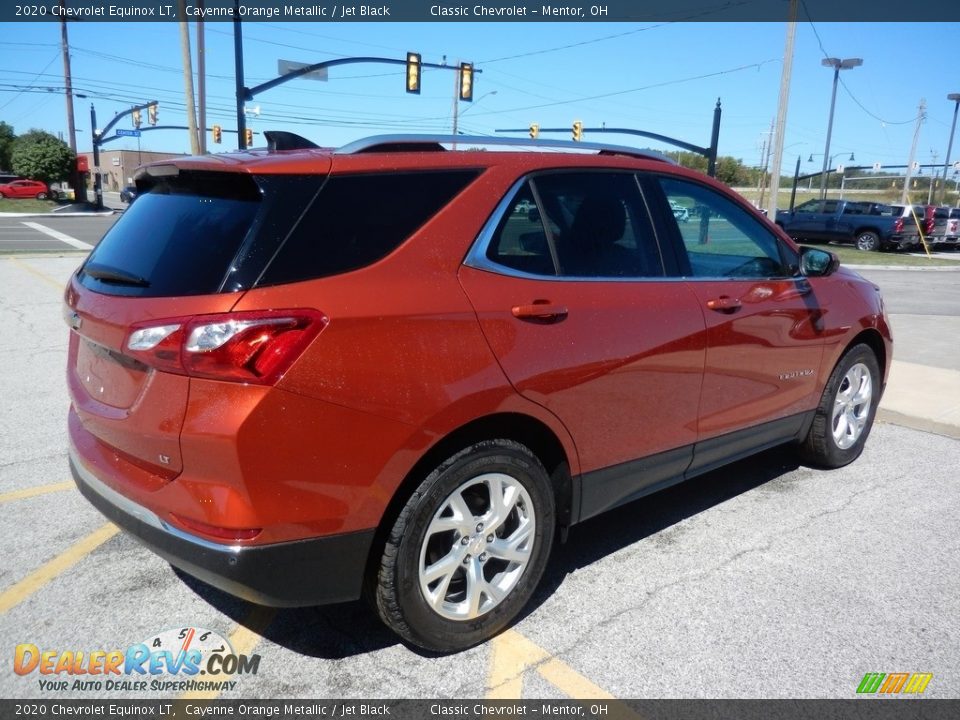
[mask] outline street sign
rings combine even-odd
[[[845,170],[845,166],[843,164],[839,164],[837,167],[837,172],[842,174]]]
[[[278,59],[278,74],[282,76],[309,66],[311,64]],[[328,72],[327,68],[321,68],[305,74],[300,77],[323,81],[328,81]]]
[[[879,172],[882,168],[882,166],[880,162],[875,162],[873,165],[873,169],[875,172]]]
[[[115,131],[117,136],[130,137],[140,137],[142,131],[138,130],[118,129]]]

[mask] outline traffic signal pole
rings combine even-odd
[[[703,147],[668,136],[652,132],[627,128],[609,128],[604,126],[591,128],[583,127],[580,121],[575,122],[573,130],[575,138],[578,133],[581,141],[584,133],[608,133],[634,135],[649,138],[670,144],[701,155],[708,159],[708,176],[715,177],[720,125],[722,111],[720,98],[718,98],[714,111],[710,147]],[[534,139],[541,133],[570,132],[570,128],[543,128],[535,124],[525,128],[496,129],[495,132],[502,133],[529,132]]]
[[[99,170],[100,162],[100,154],[99,150],[100,142],[100,136],[97,132],[97,126],[95,106],[91,102],[91,130],[93,141],[94,188],[94,205],[97,210],[103,210],[103,204],[101,178],[101,174]]]
[[[143,104],[132,107],[115,115],[112,119],[102,130],[98,131],[97,127],[95,106],[91,103],[91,131],[93,150],[95,206],[97,210],[103,210],[102,183],[102,177],[99,171],[100,163],[100,147],[109,131],[123,118],[145,109],[156,108],[158,101],[154,100]],[[150,116],[155,120],[155,114]]]
[[[237,110],[238,149],[242,151],[245,147],[245,132],[246,126],[245,119],[244,104],[247,100],[244,75],[242,39],[242,28],[240,16],[240,0],[236,0],[236,5],[234,17],[234,39]]]
[[[247,101],[252,101],[256,95],[297,78],[322,69],[346,64],[371,63],[403,65],[407,67],[406,83],[408,92],[419,93],[419,72],[422,67],[456,71],[460,90],[459,99],[470,101],[473,95],[473,76],[482,72],[471,63],[463,63],[452,65],[421,62],[420,54],[410,53],[403,59],[376,57],[357,57],[339,58],[320,62],[302,67],[251,88],[245,86],[240,5],[240,0],[235,0],[234,36],[237,130],[238,136],[238,150],[246,149],[246,127],[244,105]],[[465,77],[469,77],[467,90],[464,90],[463,81]],[[416,75],[411,79],[412,66]],[[411,87],[411,80],[416,87]]]

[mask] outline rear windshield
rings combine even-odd
[[[80,278],[85,286],[107,294],[149,297],[206,294],[218,292],[238,250],[251,227],[260,205],[260,192],[251,176],[241,174],[192,172],[155,180],[141,193],[93,250],[81,270]]]
[[[150,181],[138,188],[141,192],[90,255],[79,274],[81,284],[103,294],[149,297],[194,295],[241,291],[251,287],[295,282],[347,272],[368,265],[389,254],[441,210],[480,173],[474,169],[335,176],[325,180],[324,175],[254,176],[237,173],[184,172],[177,176]]]

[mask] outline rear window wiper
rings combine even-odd
[[[83,267],[83,272],[91,277],[106,283],[143,287],[149,287],[150,282],[144,278],[120,269],[95,263],[89,263]]]

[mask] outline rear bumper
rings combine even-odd
[[[69,464],[79,491],[106,517],[177,568],[225,592],[255,603],[279,607],[309,606],[354,600],[360,597],[365,567],[374,536],[373,529],[358,532],[258,546],[222,545],[187,533],[166,523],[153,512],[118,493],[96,477],[71,447]]]

